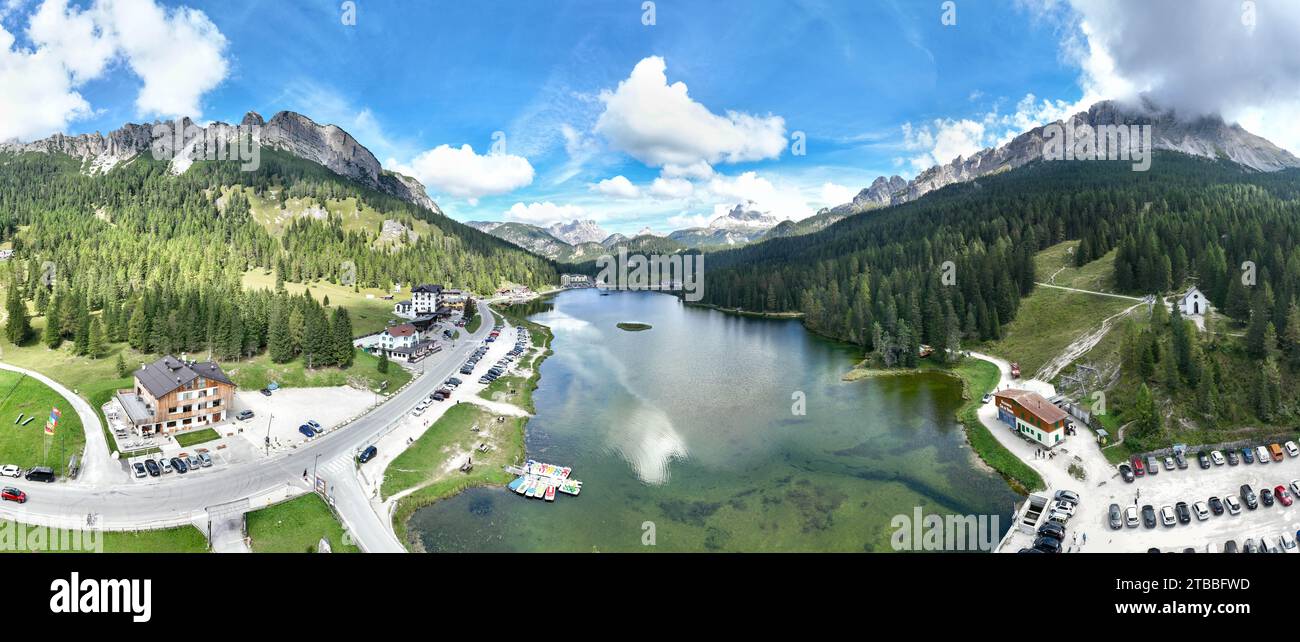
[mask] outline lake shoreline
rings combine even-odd
[[[514,477],[503,470],[487,470],[481,475],[474,475],[469,478],[452,478],[417,488],[400,498],[394,508],[392,517],[394,530],[399,540],[412,552],[427,552],[418,538],[411,540],[409,524],[414,515],[422,509],[454,497],[470,489],[506,484]],[[540,384],[540,365],[554,353],[551,345],[554,335],[549,327],[529,320],[513,317],[506,313],[492,310],[507,323],[527,327],[535,344],[542,349],[533,359],[530,365],[531,375],[521,384],[535,390]],[[510,434],[509,446],[519,454],[511,459],[514,465],[522,465],[527,458],[527,427],[535,408],[521,408],[530,415],[519,418],[519,427]],[[539,335],[543,338],[539,344],[536,340]],[[429,430],[437,426],[436,422]]]

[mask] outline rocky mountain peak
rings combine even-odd
[[[557,222],[545,228],[548,233],[555,237],[573,245],[584,243],[599,243],[610,235],[593,220],[575,220],[570,222]]]

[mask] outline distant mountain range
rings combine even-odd
[[[1000,147],[983,149],[967,158],[957,157],[948,163],[931,167],[909,181],[897,176],[879,177],[847,203],[821,210],[817,215],[831,221],[876,208],[913,201],[939,188],[1020,167],[1043,158],[1047,128],[1055,125],[1065,129],[1077,129],[1084,125],[1094,128],[1104,125],[1151,125],[1151,145],[1157,150],[1173,151],[1207,158],[1228,160],[1257,171],[1275,171],[1286,168],[1300,167],[1300,158],[1235,124],[1228,125],[1219,116],[1208,116],[1187,120],[1180,119],[1174,111],[1161,108],[1144,98],[1138,105],[1123,105],[1115,101],[1102,101],[1064,121],[1059,121],[1024,132]]]
[[[726,214],[715,217],[707,227],[686,228],[663,235],[657,234],[647,227],[630,237],[620,233],[608,234],[593,221],[576,220],[566,223],[556,223],[546,227],[516,222],[470,221],[466,224],[547,258],[562,262],[582,262],[591,260],[620,246],[655,247],[676,251],[689,248],[714,249],[743,245],[763,238],[776,227],[791,221],[784,221],[779,217],[756,209],[756,204],[751,201],[737,205]],[[804,233],[806,226],[795,233]]]

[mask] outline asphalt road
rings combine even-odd
[[[487,304],[479,303],[479,313],[485,317],[474,335],[462,336],[455,347],[443,351],[423,376],[416,378],[410,386],[347,426],[328,433],[290,453],[265,460],[223,465],[180,476],[173,473],[165,483],[144,484],[125,482],[96,487],[57,483],[49,485],[21,480],[2,480],[27,492],[30,499],[23,505],[6,502],[0,506],[0,516],[29,524],[76,528],[92,526],[109,530],[168,527],[201,522],[208,507],[270,493],[289,484],[302,484],[302,472],[341,458],[349,458],[448,379],[493,328]],[[389,550],[395,539],[374,532],[375,527],[385,530],[369,506],[365,506],[374,521],[357,520],[355,535],[364,550]],[[349,501],[346,507],[352,515],[359,515]]]

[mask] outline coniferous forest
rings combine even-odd
[[[479,292],[493,291],[503,280],[538,287],[558,280],[551,263],[442,216],[351,182],[319,166],[273,150],[262,150],[261,167],[244,173],[235,162],[198,162],[182,175],[171,175],[166,164],[141,156],[100,176],[83,173],[79,161],[57,154],[0,155],[0,240],[12,242],[15,257],[7,263],[6,336],[15,343],[40,341],[52,347],[70,342],[75,354],[97,356],[106,342],[125,341],[138,350],[160,354],[209,350],[220,360],[268,352],[278,363],[300,357],[309,365],[347,365],[351,360],[352,325],[346,309],[325,307],[307,294],[294,296],[281,289],[254,291],[241,290],[241,276],[255,267],[275,273],[276,283],[324,281],[362,287],[387,287],[394,283],[440,283]],[[318,201],[355,197],[394,221],[426,220],[430,232],[397,247],[376,244],[380,232],[345,231],[337,216],[297,218],[277,238],[252,217],[245,192],[230,187],[242,187],[267,200],[312,197]],[[51,320],[38,338],[23,312],[26,304]]]

